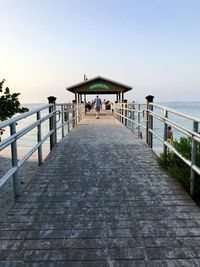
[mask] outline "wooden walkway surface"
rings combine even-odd
[[[58,144],[42,166],[36,176],[30,181],[22,195],[8,213],[5,219],[0,218],[0,266],[82,266],[86,267],[123,266],[200,266],[200,210],[179,184],[163,172],[158,166],[154,153],[141,141],[111,116],[102,116],[98,121],[93,116],[88,116]]]

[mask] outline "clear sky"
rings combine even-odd
[[[127,93],[126,98],[130,100],[143,100],[147,94],[155,95],[155,101],[184,101],[193,100],[200,101],[200,0],[0,0],[0,33],[1,37],[0,46],[0,80],[6,79],[6,84],[14,91],[21,93],[21,101],[25,103],[41,103],[46,102],[46,96],[55,95],[60,103],[74,99],[72,94],[66,92],[65,87],[82,81],[85,73],[89,79],[100,75],[135,87],[131,93]]]

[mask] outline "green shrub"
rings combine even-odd
[[[190,190],[190,167],[180,159],[172,152],[168,151],[167,156],[166,158],[162,153],[158,159],[159,164],[165,169],[174,177],[178,179],[178,180],[187,191],[188,193]],[[191,160],[191,155],[192,143],[190,138],[181,137],[179,141],[175,140],[172,144],[173,147],[185,158],[189,160]],[[196,173],[195,178],[195,188],[194,197],[199,203],[200,197],[200,178]],[[198,145],[197,148],[197,166],[199,166],[200,168],[200,145]]]

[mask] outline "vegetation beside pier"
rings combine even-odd
[[[171,176],[175,177],[181,184],[186,190],[189,194],[190,188],[190,172],[191,170],[189,166],[185,163],[176,155],[172,152],[168,151],[167,156],[166,158],[163,153],[159,156],[158,161],[162,168],[163,168],[169,172]],[[191,161],[192,142],[191,138],[181,137],[179,141],[175,140],[172,145],[183,157]],[[200,179],[199,175],[195,174],[195,175],[194,198],[197,203],[200,204]],[[200,168],[200,146],[198,143],[197,150],[196,161],[197,161],[196,165]]]

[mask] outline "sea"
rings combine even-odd
[[[200,101],[194,101],[192,102],[161,102],[156,104],[158,104],[193,117],[200,119]],[[33,146],[37,144],[37,129],[35,128],[27,134],[18,140],[17,143],[19,153],[19,158],[22,158]],[[181,125],[187,129],[192,130],[193,126],[192,125],[192,121],[169,113],[169,119]],[[22,129],[32,123],[36,120],[35,114],[31,116],[18,122],[17,127],[18,132],[21,128]],[[155,119],[154,122],[154,130],[156,134],[163,138],[163,131],[164,127],[163,123]],[[155,136],[153,139],[153,149],[158,153],[162,152],[163,145]],[[43,138],[49,131],[49,125],[47,121],[42,124],[42,134]],[[178,140],[184,135],[172,127],[173,135],[174,140]],[[23,104],[23,106],[29,108],[30,111],[34,109],[45,104],[37,103],[35,104]],[[49,139],[43,145],[43,151],[46,157],[49,152]],[[9,128],[5,128],[5,131],[2,137],[2,141],[10,136]],[[10,146],[4,150],[0,152],[0,156],[6,154],[6,157],[10,152]],[[154,107],[154,111],[163,116],[163,111]],[[142,137],[145,142],[145,131],[141,127]],[[129,128],[130,128],[137,133],[137,126],[132,127],[129,123]],[[62,139],[61,138],[61,130],[58,131],[58,140]],[[42,112],[42,116],[48,113],[47,109]],[[145,118],[141,119],[144,124]],[[64,130],[67,132],[67,125]]]

